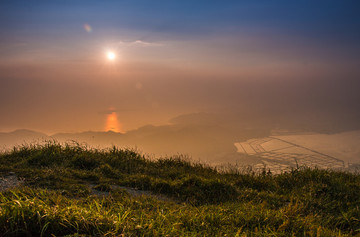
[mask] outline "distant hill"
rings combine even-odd
[[[92,147],[98,148],[102,148],[114,146],[120,147],[135,148],[139,151],[159,157],[168,155],[181,154],[190,155],[193,159],[215,164],[240,162],[250,163],[260,161],[255,157],[250,157],[246,155],[237,153],[234,143],[248,140],[254,138],[261,138],[271,136],[270,131],[278,126],[272,120],[264,122],[262,117],[256,117],[251,119],[241,114],[203,113],[193,113],[179,116],[170,120],[170,124],[160,126],[148,125],[123,133],[95,131],[91,131],[75,133],[57,133],[50,136],[38,132],[27,130],[19,130],[9,133],[0,133],[0,148],[27,143],[40,142],[53,139],[61,143],[75,141],[79,143],[84,143]],[[294,131],[312,131],[307,127],[285,127],[285,130]]]
[[[173,124],[158,126],[148,125],[123,133],[118,133],[110,131],[106,132],[99,132],[91,131],[76,133],[57,133],[50,136],[32,131],[28,130],[20,130],[9,133],[1,133],[2,139],[1,144],[7,147],[11,147],[16,144],[44,141],[53,139],[61,143],[70,142],[75,141],[79,143],[85,143],[91,147],[100,148],[115,146],[120,147],[134,148],[144,153],[157,156],[156,157],[169,155],[180,154],[188,155],[194,159],[216,164],[225,163],[233,163],[244,159],[248,162],[254,160],[237,152],[234,142],[245,140],[252,138],[264,137],[269,135],[269,130],[265,129],[251,128],[246,128],[232,121],[233,118],[222,117],[214,114],[200,113],[195,113],[177,117],[170,121]]]
[[[51,136],[51,137],[60,142],[67,142],[76,141],[81,143],[85,143],[91,146],[96,147],[106,147],[114,145],[119,146],[121,146],[123,138],[124,138],[124,134],[120,133],[112,132],[113,131],[104,132],[86,131],[88,132],[74,133],[58,133]]]
[[[195,159],[200,159],[204,161],[210,161],[223,159],[220,154],[224,154],[233,153],[234,156],[240,156],[236,153],[236,149],[233,143],[235,138],[233,132],[220,126],[210,125],[180,124],[175,124],[171,125],[158,126],[148,125],[125,133],[105,132],[93,132],[91,131],[79,133],[60,133],[50,136],[61,143],[66,142],[76,141],[80,143],[86,143],[92,147],[101,148],[114,146],[123,147],[135,148],[145,153],[160,156],[179,154],[184,154],[189,155]]]
[[[46,140],[50,140],[52,138],[47,135],[46,134],[30,130],[24,129],[19,129],[12,132],[4,133],[6,132],[0,132],[0,149],[13,147],[13,146],[32,143],[38,143]]]
[[[9,133],[3,133],[1,143],[6,147],[12,147],[13,145],[33,142],[37,142],[52,139],[62,143],[75,141],[81,143],[85,143],[91,147],[102,148],[114,146],[121,147],[135,148],[139,151],[159,157],[168,155],[183,154],[191,156],[193,159],[216,164],[223,163],[231,163],[247,160],[247,163],[254,161],[254,158],[250,158],[238,153],[236,148],[233,142],[245,140],[252,138],[259,138],[269,135],[269,129],[265,128],[253,128],[243,125],[238,118],[224,114],[204,113],[194,113],[178,116],[169,121],[172,124],[159,126],[147,125],[124,133],[91,131],[76,133],[57,133],[50,136],[32,131],[28,130],[20,130]],[[12,134],[16,134],[15,138]]]

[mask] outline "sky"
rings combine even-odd
[[[312,117],[335,117],[339,115],[355,120],[359,119],[360,87],[360,2],[355,0],[341,1],[288,1],[282,0],[264,1],[161,0],[101,1],[89,0],[35,1],[2,0],[0,8],[0,131],[9,131],[21,128],[26,128],[48,133],[110,130],[124,132],[149,124],[159,125],[169,123],[173,117],[189,113],[208,112],[270,117],[294,114]],[[116,56],[112,61],[107,58],[107,52],[113,52]]]

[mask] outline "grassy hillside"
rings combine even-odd
[[[7,236],[62,236],[66,235],[131,236],[324,236],[348,236],[360,234],[360,176],[356,174],[305,168],[275,176],[268,173],[256,174],[252,172],[238,173],[233,171],[221,172],[202,164],[194,163],[181,157],[171,157],[152,161],[133,151],[114,148],[107,150],[91,150],[78,145],[68,145],[64,146],[54,143],[43,145],[27,146],[14,148],[12,152],[0,155],[0,171],[4,179],[13,171],[22,182],[20,186],[2,190],[0,194],[0,234]]]

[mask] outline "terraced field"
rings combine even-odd
[[[280,138],[280,137],[273,136],[259,139],[252,139],[234,144],[237,148],[239,152],[258,157],[261,159],[261,163],[257,164],[253,167],[258,170],[262,170],[264,169],[269,170],[273,173],[277,174],[295,167],[305,166],[310,167],[315,167],[323,169],[338,169],[342,170],[350,168],[349,167],[348,163],[338,158],[291,142]]]

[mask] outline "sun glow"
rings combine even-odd
[[[114,52],[110,51],[109,50],[106,54],[107,59],[110,61],[114,61],[116,58],[116,54]]]
[[[111,112],[111,113],[107,115],[106,125],[105,127],[105,131],[121,132],[120,125],[120,124],[117,117],[117,113],[115,112]]]

